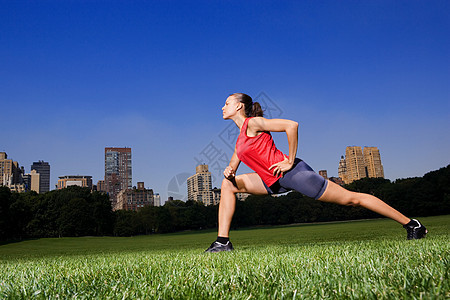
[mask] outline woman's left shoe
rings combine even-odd
[[[211,244],[211,245],[205,252],[215,253],[216,252],[226,251],[230,251],[234,250],[231,242],[229,241],[225,244],[220,243],[216,241]]]

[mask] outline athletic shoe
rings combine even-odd
[[[407,240],[418,239],[424,238],[428,231],[427,230],[419,221],[415,219],[411,219],[411,221],[407,224],[403,226],[407,231]]]
[[[212,243],[210,247],[206,250],[204,251],[207,252],[214,253],[224,251],[230,251],[234,250],[231,242],[229,241],[225,244],[220,243],[216,241]]]

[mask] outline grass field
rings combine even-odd
[[[246,229],[232,231],[231,237],[236,250],[232,252],[209,254],[202,253],[216,237],[216,231],[183,232],[175,234],[133,237],[128,238],[92,237],[29,240],[0,246],[0,298],[101,298],[224,299],[248,299],[355,298],[450,299],[449,261],[450,253],[450,216],[420,218],[430,231],[426,239],[406,242],[406,234],[403,228],[393,221],[382,219],[378,220]]]

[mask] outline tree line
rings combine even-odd
[[[7,187],[0,187],[0,240],[49,237],[84,236],[101,236],[105,235],[124,236],[143,234],[164,233],[185,230],[194,230],[217,227],[218,206],[205,206],[199,202],[177,200],[166,202],[164,206],[158,207],[148,206],[136,211],[112,211],[108,195],[97,192],[92,192],[87,188],[73,186],[65,189],[52,191],[44,194],[38,194],[34,192],[18,193],[11,193]],[[232,223],[234,229],[248,226],[271,225],[373,218],[381,217],[379,215],[360,207],[350,207],[321,202],[307,197],[297,192],[292,192],[281,196],[250,196],[244,201],[237,201],[235,214]],[[408,216],[422,216],[450,214],[450,165],[439,170],[430,172],[421,177],[400,179],[393,182],[380,178],[365,178],[344,186],[349,190],[371,194],[376,196]]]

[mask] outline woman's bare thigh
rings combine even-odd
[[[249,174],[245,174],[239,175],[235,177],[237,188],[237,192],[242,192],[257,195],[264,195],[268,194],[267,190],[264,185],[262,180],[257,173],[247,173]]]

